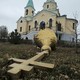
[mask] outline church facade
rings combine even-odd
[[[74,19],[69,18],[68,19],[66,15],[60,15],[59,9],[57,7],[57,3],[53,0],[45,0],[47,1],[43,4],[43,8],[40,12],[39,10],[35,15],[35,10],[34,5],[32,0],[29,0],[25,8],[24,15],[24,17],[20,17],[18,21],[17,22],[17,29],[20,34],[25,36],[25,34],[28,38],[30,36],[29,34],[33,31],[32,35],[33,34],[39,31],[42,25],[43,22],[45,27],[45,28],[49,28],[53,30],[57,36],[58,40],[69,41],[74,41],[75,39],[75,29],[76,25],[78,22],[78,21]]]

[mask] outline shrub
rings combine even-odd
[[[15,32],[12,31],[9,37],[9,42],[15,44],[20,44],[21,36],[17,31],[15,28]]]

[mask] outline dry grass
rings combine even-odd
[[[79,80],[80,78],[80,56],[79,52],[78,54],[75,53],[75,49],[73,48],[69,48],[57,47],[57,50],[56,51],[52,51],[50,55],[45,57],[42,61],[43,62],[51,63],[55,64],[55,68],[53,70],[49,70],[35,69],[35,73],[34,71],[31,75],[27,76],[25,80],[65,80],[66,77],[67,79],[68,80],[74,80],[72,79],[77,80]],[[8,43],[0,43],[0,63],[2,59],[3,61],[5,57],[5,56],[10,57],[14,57],[26,59],[33,57],[35,54],[36,56],[36,52],[39,51],[41,51],[35,47],[37,46],[24,44],[16,45]]]
[[[35,55],[37,50],[36,47],[37,46],[23,44],[16,45],[8,43],[0,43],[0,58],[3,58],[5,56],[3,55],[9,54],[10,57],[13,57],[20,58],[24,56],[27,56],[24,58],[29,57],[27,58],[34,56]]]

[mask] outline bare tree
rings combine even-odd
[[[0,39],[6,39],[8,35],[8,31],[6,26],[0,26]]]
[[[78,17],[77,11],[75,14],[73,14],[75,21],[76,19],[75,31],[75,40],[76,38],[75,43],[75,50],[77,54],[78,52],[78,48],[77,43],[78,45],[78,33],[77,29],[79,24]]]

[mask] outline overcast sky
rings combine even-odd
[[[28,1],[29,0],[0,0],[0,26],[3,25],[4,25],[8,27],[8,31],[10,32],[14,30],[16,27],[17,29],[17,24],[16,23],[18,19],[22,16],[24,16],[24,8],[26,5]],[[80,20],[80,0],[55,0],[57,3],[59,10],[61,14],[62,15],[66,14],[67,16],[67,17],[71,18],[75,17],[72,15],[75,14],[77,12],[78,15],[77,19]],[[47,0],[33,0],[35,9],[36,9],[36,12],[42,10],[43,9],[42,5],[43,7],[43,3]],[[78,29],[79,28],[78,30],[80,30],[79,26],[80,27],[79,25]]]

